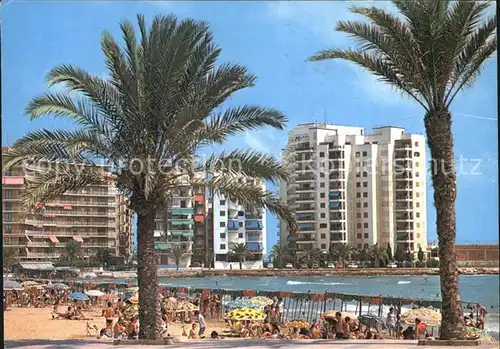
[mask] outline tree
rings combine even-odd
[[[4,247],[3,250],[3,270],[7,272],[11,272],[11,268],[13,264],[17,263],[17,262],[19,258],[19,251],[17,248],[11,247]]]
[[[269,258],[273,264],[275,268],[284,268],[284,267],[287,263],[293,259],[293,258],[287,246],[283,246],[279,244],[275,244],[277,245],[274,245],[269,254]]]
[[[392,261],[393,260],[392,249],[390,243],[388,243],[387,246],[386,252],[388,261]]]
[[[376,243],[370,250],[370,255],[374,264],[374,267],[378,268],[379,267],[381,262],[384,263],[387,259],[387,251],[383,247],[379,247]]]
[[[306,250],[302,259],[304,263],[308,264],[309,267],[311,267],[315,264],[320,264],[320,263],[323,259],[324,255],[322,250],[311,245],[311,247],[310,247]]]
[[[422,246],[419,246],[418,255],[417,253],[417,257],[419,261],[419,262],[423,262],[424,260],[424,253],[421,247]]]
[[[234,245],[231,251],[231,253],[235,255],[239,262],[240,271],[242,268],[242,263],[247,259],[245,258],[251,255],[251,253],[248,247],[243,243],[239,243]]]
[[[497,48],[496,29],[496,14],[486,20],[482,19],[491,2],[475,1],[464,1],[392,0],[401,17],[375,7],[368,8],[351,6],[351,12],[365,16],[372,24],[356,21],[339,21],[336,29],[348,34],[360,43],[359,49],[331,49],[322,51],[311,57],[311,61],[331,59],[345,59],[362,67],[418,103],[425,110],[424,123],[432,161],[431,177],[434,189],[434,202],[437,214],[436,221],[439,240],[441,291],[443,301],[441,333],[441,339],[465,339],[466,332],[459,298],[458,273],[455,247],[456,227],[455,204],[457,191],[450,108],[458,93],[466,87],[473,85],[480,72],[484,62],[493,55]]]
[[[346,260],[350,259],[351,255],[354,250],[354,247],[350,244],[337,244],[339,245],[334,245],[336,246],[329,251],[331,258],[335,259],[336,258],[344,265]]]
[[[364,248],[363,248],[359,250],[357,254],[357,257],[360,262],[368,262],[370,259],[371,258],[370,249]]]
[[[83,252],[80,243],[75,241],[69,241],[64,247],[63,249],[60,257],[62,261],[71,266],[73,266],[77,263],[83,260]]]
[[[208,269],[211,270],[211,267],[213,263],[214,253],[213,249],[210,249],[210,248],[205,251],[204,260],[205,258],[205,266],[208,266]]]
[[[176,270],[179,270],[179,266],[186,256],[188,254],[185,248],[180,244],[175,244],[170,250],[168,254],[168,256],[174,260],[176,266]]]
[[[94,260],[99,263],[99,265],[103,267],[104,268],[106,268],[109,262],[110,258],[110,253],[108,249],[106,248],[98,248],[96,255],[94,256]]]
[[[395,250],[394,258],[397,262],[401,262],[405,261],[406,257],[404,250],[403,250],[399,244],[396,247],[396,252]]]
[[[130,21],[123,21],[120,25],[125,44],[121,47],[109,32],[103,32],[101,44],[109,77],[93,76],[81,68],[70,65],[55,66],[46,77],[50,86],[61,84],[66,89],[65,93],[47,93],[30,100],[25,112],[34,120],[47,115],[67,118],[75,122],[81,127],[74,130],[39,130],[30,132],[14,143],[10,151],[3,154],[4,171],[23,162],[36,163],[42,160],[54,165],[40,172],[27,183],[21,202],[26,212],[34,209],[36,203],[45,203],[71,189],[77,189],[89,185],[114,183],[122,193],[129,197],[131,208],[137,216],[137,232],[140,339],[157,339],[162,316],[157,305],[157,261],[154,245],[155,216],[166,210],[173,190],[186,185],[202,187],[252,207],[265,208],[285,219],[292,230],[298,230],[294,214],[273,192],[265,190],[252,179],[259,179],[274,182],[290,179],[287,171],[274,157],[254,151],[235,150],[202,158],[195,156],[212,144],[222,144],[229,137],[267,126],[282,130],[288,120],[279,110],[252,105],[238,106],[222,106],[235,92],[253,86],[256,78],[241,65],[217,63],[221,50],[215,44],[207,23],[187,19],[180,21],[173,15],[155,17],[151,26],[147,27],[143,16],[138,16],[138,34]],[[104,159],[110,168],[97,167],[96,162]],[[203,172],[212,174],[201,178],[194,175]]]

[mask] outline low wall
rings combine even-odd
[[[227,270],[210,270],[206,269],[202,270],[199,269],[195,270],[158,270],[158,277],[195,277],[218,276],[252,276],[256,277],[271,276],[370,276],[393,275],[418,276],[425,275],[439,275],[439,268],[397,268],[393,269],[385,268],[370,268],[368,269],[305,269],[299,270],[275,269],[271,270],[267,269],[251,269],[241,270],[237,269]],[[463,275],[490,274],[499,274],[499,268],[460,268],[459,272]]]

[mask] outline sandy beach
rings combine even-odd
[[[53,320],[51,316],[50,308],[24,308],[14,307],[4,312],[4,328],[5,340],[33,339],[42,340],[86,339],[95,339],[97,336],[86,336],[87,321],[83,320]],[[98,308],[91,312],[83,312],[86,316],[94,319],[88,321],[90,325],[96,324],[99,329],[105,326],[105,321],[101,314],[102,308]],[[211,331],[215,330],[221,334],[227,329],[223,320],[217,320],[206,318],[207,326],[207,336]],[[182,332],[182,325],[177,323],[169,324],[169,333],[173,336],[181,336]],[[186,324],[186,330],[188,333],[190,324]]]

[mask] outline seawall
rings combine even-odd
[[[385,268],[370,268],[366,269],[304,269],[300,270],[278,269],[257,269],[241,270],[237,269],[227,270],[190,269],[186,270],[158,269],[158,277],[166,278],[183,277],[198,277],[221,276],[249,276],[253,277],[276,276],[285,276],[289,277],[298,276],[387,276],[393,275],[416,276],[439,275],[439,268],[397,268],[393,269]],[[499,267],[496,268],[458,268],[461,275],[499,275]]]

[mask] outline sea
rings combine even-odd
[[[164,278],[159,280],[160,284],[170,286],[200,288],[245,290],[252,289],[260,291],[283,291],[320,293],[331,292],[371,296],[387,295],[388,296],[431,299],[440,300],[440,285],[439,276],[338,276],[248,277],[218,276],[220,277]],[[486,318],[486,329],[490,335],[497,339],[499,338],[499,327],[500,317],[499,304],[500,285],[498,275],[461,275],[459,279],[460,292],[461,299],[474,304],[479,303],[487,308],[488,314]],[[389,309],[384,309],[385,315]],[[348,311],[355,310],[348,307]]]

